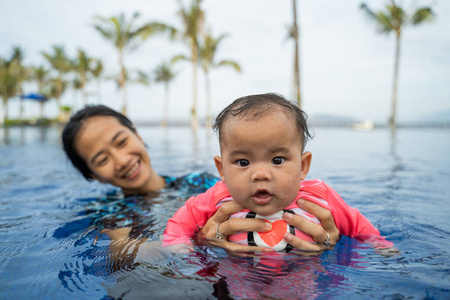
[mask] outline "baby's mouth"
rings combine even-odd
[[[139,161],[137,161],[133,167],[125,174],[124,173],[123,178],[129,179],[134,178],[137,174],[136,170],[137,171],[140,165]]]
[[[266,190],[257,190],[256,193],[253,194],[252,198],[256,204],[260,205],[264,205],[266,204],[272,199],[273,195],[272,195]]]

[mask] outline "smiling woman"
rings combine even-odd
[[[90,180],[95,179],[103,183],[108,183],[121,188],[125,194],[144,194],[162,189],[167,185],[164,178],[158,175],[152,167],[149,155],[141,138],[132,124],[126,117],[104,106],[89,106],[75,114],[65,128],[62,136],[65,151],[75,167],[79,170],[86,179]]]
[[[164,180],[160,175],[159,177],[151,166],[150,158],[140,137],[135,131],[122,125],[113,117],[101,117],[97,116],[86,121],[77,136],[76,148],[80,156],[86,161],[87,165],[92,172],[92,177],[103,183],[110,183],[116,186],[120,186],[125,194],[140,194],[159,190],[165,186]]]

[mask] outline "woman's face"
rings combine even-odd
[[[151,167],[150,159],[144,144],[139,135],[120,123],[117,119],[111,116],[95,116],[86,120],[77,135],[75,141],[75,148],[78,153],[85,161],[91,171],[94,178],[104,183],[108,183],[121,188],[127,194],[148,192],[152,182],[154,173]]]

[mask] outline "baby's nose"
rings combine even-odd
[[[258,181],[269,180],[271,179],[271,175],[269,170],[263,166],[255,166],[252,175],[252,181]]]

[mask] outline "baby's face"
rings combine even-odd
[[[227,121],[222,132],[221,151],[222,157],[216,156],[215,160],[217,168],[230,193],[234,200],[259,215],[266,216],[276,213],[286,207],[295,199],[300,187],[301,180],[303,180],[308,172],[312,154],[308,152],[302,154],[302,143],[301,136],[292,118],[281,112],[275,112],[253,120],[240,120],[232,119]]]

